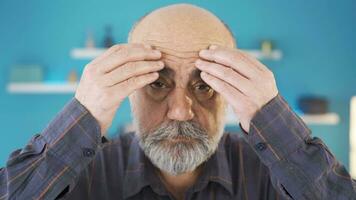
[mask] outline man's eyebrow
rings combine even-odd
[[[162,76],[172,79],[174,78],[175,72],[174,70],[166,66],[166,67],[161,70],[158,72],[160,76]],[[189,76],[189,79],[192,80],[196,79],[200,79],[200,76],[201,70],[197,69],[193,69],[195,70],[192,70]]]
[[[160,76],[162,75],[166,77],[168,77],[172,79],[173,79],[173,78],[175,74],[174,70],[173,70],[170,68],[166,66],[167,67],[165,67],[161,70],[158,72]]]
[[[191,81],[193,79],[201,78],[200,77],[201,70],[197,69],[195,69],[190,73],[190,77]]]

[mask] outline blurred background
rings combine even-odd
[[[256,56],[274,72],[280,92],[294,109],[305,121],[316,136],[322,138],[337,158],[349,169],[352,162],[352,139],[356,137],[355,129],[356,117],[351,118],[351,98],[356,95],[356,11],[356,1],[350,0],[330,1],[326,0],[314,1],[301,0],[297,1],[273,0],[266,1],[254,0],[206,1],[184,1],[210,10],[223,20],[231,29],[237,39],[238,47]],[[92,59],[113,43],[125,43],[130,28],[140,17],[152,10],[165,5],[182,2],[163,0],[158,1],[78,0],[47,1],[43,0],[0,0],[0,122],[1,126],[0,153],[0,166],[4,166],[10,153],[16,149],[24,146],[34,134],[40,133],[68,101],[73,97],[76,84],[86,63]],[[131,122],[129,102],[127,100],[121,105],[110,131],[110,136],[116,135]],[[238,131],[233,118],[229,117],[228,130]]]

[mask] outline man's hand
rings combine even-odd
[[[278,91],[273,74],[268,68],[254,58],[237,49],[230,49],[222,47],[210,46],[208,50],[203,50],[198,53],[201,58],[196,61],[196,67],[202,71],[201,76],[202,79],[215,90],[222,95],[233,108],[235,113],[240,121],[242,128],[248,132],[250,127],[250,122],[256,112],[277,95]]]
[[[90,112],[97,120],[101,128],[101,134],[104,135],[111,124],[117,110],[124,99],[135,90],[144,86],[156,80],[159,77],[157,71],[161,70],[164,66],[163,61],[158,61],[161,57],[161,53],[157,50],[153,50],[150,46],[139,44],[125,44],[121,45],[115,45],[91,62],[87,64],[83,72],[80,82],[76,91],[75,98],[90,111]]]

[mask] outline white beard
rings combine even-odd
[[[222,135],[224,126],[220,126],[217,134],[214,134],[215,137],[210,137],[206,131],[200,128],[198,124],[191,122],[170,121],[170,122],[161,124],[157,129],[149,133],[138,133],[140,146],[146,155],[156,167],[172,175],[179,175],[184,173],[193,171],[205,161],[209,159],[212,154],[216,151],[219,141]]]

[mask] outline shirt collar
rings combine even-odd
[[[130,145],[128,155],[128,161],[126,169],[124,175],[124,182],[123,195],[125,199],[138,193],[145,187],[151,187],[154,192],[161,195],[168,195],[168,193],[164,186],[160,180],[153,165],[150,161],[144,154],[138,143],[138,139],[135,134]],[[231,194],[233,193],[232,186],[232,181],[231,174],[229,166],[225,149],[225,145],[226,134],[224,134],[220,141],[217,149],[215,153],[205,162],[203,167],[202,174],[193,187],[193,191],[199,191],[205,188],[209,182],[213,182],[217,183],[222,186]]]
[[[195,186],[195,191],[199,191],[205,188],[209,182],[213,182],[217,183],[222,186],[232,195],[233,193],[232,181],[231,172],[230,166],[227,157],[227,153],[225,148],[228,148],[225,144],[227,134],[223,134],[223,136],[220,141],[217,149],[215,153],[204,163],[204,167],[203,169],[201,178],[199,179],[198,180]]]

